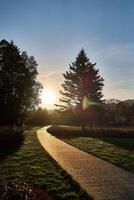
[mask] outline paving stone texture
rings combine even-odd
[[[47,132],[48,126],[37,131],[37,136],[41,144],[45,149],[58,163],[63,168],[80,184],[82,188],[83,188],[96,200],[134,200],[134,174],[118,167],[109,163],[89,154],[78,149],[58,139]]]

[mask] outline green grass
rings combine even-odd
[[[113,134],[111,129],[110,128],[107,132],[106,130],[102,133],[102,137],[101,134],[102,130],[101,129],[98,133],[98,130],[94,130],[92,133],[91,130],[84,133],[81,132],[80,127],[76,127],[58,126],[57,127],[53,127],[49,129],[50,132],[56,136],[60,138],[66,142],[82,150],[98,157],[107,161],[123,168],[132,172],[134,172],[134,135],[132,130],[131,128],[130,133],[128,129],[116,129],[116,132],[113,128],[114,133],[114,137],[112,136]]]
[[[14,181],[17,177],[25,182],[32,184],[47,192],[51,195],[55,197],[59,200],[65,199],[70,200],[86,200],[91,199],[84,190],[82,190],[78,184],[62,169],[59,166],[48,154],[43,148],[38,141],[36,133],[37,129],[38,128],[33,128],[33,129],[25,131],[24,134],[24,138],[25,138],[23,143],[18,151],[11,154],[11,156],[8,152],[7,156],[2,159],[0,163],[0,175],[1,179],[9,180]]]

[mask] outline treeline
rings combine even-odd
[[[51,120],[50,116],[51,117],[48,111],[47,110],[40,107],[36,110],[32,111],[28,113],[27,117],[26,124],[33,125],[47,125],[51,124]]]
[[[120,101],[112,99],[113,100],[105,101],[105,123],[110,125],[114,124],[121,125],[134,125],[134,100],[129,101],[131,102],[124,101]]]
[[[92,110],[88,109],[87,114],[86,125],[90,126],[91,124],[91,117],[88,117],[92,115],[92,125],[95,126],[104,126],[102,125],[109,126],[129,126],[134,125],[134,104],[133,102],[129,104],[129,103],[118,101],[120,100],[110,99],[112,100],[107,100],[103,102],[103,106],[94,114],[95,117],[93,118],[93,114]],[[73,110],[64,110],[56,109],[52,111],[48,111],[39,107],[37,110],[30,112],[27,118],[27,124],[36,125],[46,125],[53,124],[72,125],[81,125],[81,117]]]
[[[49,111],[47,111],[47,109],[39,107],[38,109],[28,113],[27,117],[26,124],[33,125],[42,125],[59,124],[68,124],[73,125],[78,124],[79,120],[78,116],[74,113],[73,112],[68,110],[69,111],[65,110],[67,111],[62,111],[57,109]]]
[[[119,124],[124,125],[134,125],[134,104],[132,103],[130,104],[114,100],[106,101],[102,99],[103,95],[102,90],[103,92],[104,81],[103,77],[99,74],[99,70],[96,67],[96,63],[91,63],[84,50],[82,49],[79,53],[74,62],[69,65],[69,70],[63,74],[64,80],[62,85],[62,89],[60,92],[61,96],[59,105],[57,105],[57,109],[49,112],[45,109],[37,108],[40,102],[40,93],[42,89],[42,85],[37,81],[38,70],[37,72],[37,63],[33,56],[29,56],[25,51],[21,52],[19,48],[13,42],[9,42],[5,40],[1,40],[0,43],[0,125],[7,125],[11,126],[15,125],[20,126],[25,123],[36,125],[59,124],[65,124],[80,125],[84,131],[85,126],[99,126],[104,124],[109,125],[115,125]]]

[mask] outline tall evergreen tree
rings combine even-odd
[[[64,109],[72,109],[79,113],[81,117],[81,121],[84,128],[85,121],[84,119],[90,108],[92,105],[92,107],[100,103],[101,103],[101,98],[103,97],[102,93],[103,83],[103,79],[99,74],[99,73],[98,69],[95,69],[95,67],[96,63],[92,64],[89,60],[89,59],[86,55],[83,49],[82,49],[76,58],[75,62],[72,62],[68,71],[67,70],[65,74],[63,74],[64,78],[65,79],[63,85],[62,83],[63,91],[59,91],[62,96],[60,100],[63,104],[59,106],[63,108]]]
[[[21,124],[23,120],[25,113],[29,110],[34,108],[39,102],[39,92],[41,88],[41,85],[36,79],[38,73],[37,70],[37,64],[33,57],[28,57],[28,55],[24,52],[21,54],[19,50],[15,44],[11,41],[12,42],[5,41],[7,40],[3,40],[1,41],[0,42],[0,114],[1,112],[0,119],[0,123],[3,124],[9,124],[11,125],[15,123],[17,124]]]

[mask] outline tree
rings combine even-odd
[[[51,118],[51,122],[54,124],[58,124],[69,125],[78,125],[76,124],[80,123],[79,118],[76,113],[75,113],[71,110],[66,110],[62,111],[64,110],[60,110],[56,109],[58,110],[53,110],[50,114]]]
[[[117,107],[120,102],[120,100],[116,99],[109,99],[104,101],[105,111],[105,115],[104,113],[105,117],[105,123],[110,125],[117,124]]]
[[[40,101],[39,97],[39,93],[42,87],[41,85],[36,79],[38,73],[37,70],[37,64],[33,57],[31,55],[29,58],[26,52],[20,53],[20,51],[16,45],[11,41],[11,42],[5,41],[7,40],[3,40],[1,41],[0,42],[0,113],[2,113],[0,116],[0,123],[2,124],[6,124],[11,125],[16,124],[21,125],[24,119],[26,112],[33,109],[37,106]]]
[[[116,114],[115,112],[116,116],[117,122],[125,125],[131,125],[133,123],[134,113],[134,104],[128,104],[124,102],[121,102],[117,104],[116,109]]]
[[[44,109],[40,107],[38,109],[32,112],[32,115],[28,122],[29,124],[36,125],[46,125],[50,124],[50,116],[48,112],[44,107]]]
[[[65,74],[63,74],[64,78],[65,79],[63,85],[62,83],[63,91],[59,91],[62,96],[60,100],[63,104],[59,105],[63,110],[66,109],[70,110],[71,109],[79,114],[81,121],[83,129],[84,129],[86,121],[90,121],[90,125],[94,120],[95,122],[95,118],[93,120],[92,116],[94,115],[95,116],[95,113],[101,102],[101,98],[103,97],[102,93],[103,83],[103,79],[99,74],[99,73],[98,69],[95,69],[95,67],[96,63],[92,64],[89,60],[89,59],[86,55],[83,49],[82,49],[76,58],[75,62],[72,62],[69,66],[69,70],[68,72],[67,70]]]

